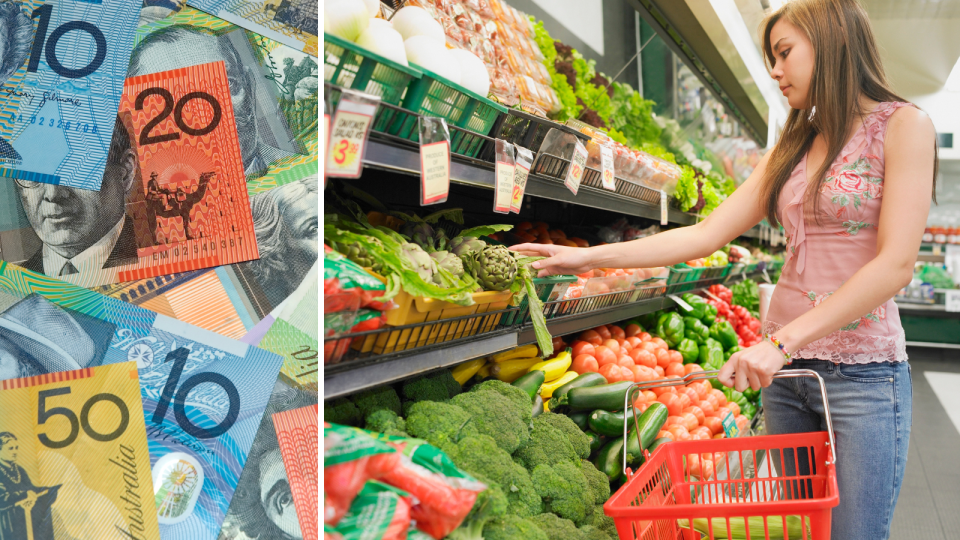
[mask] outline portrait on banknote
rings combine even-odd
[[[3,430],[0,422],[0,540],[54,540],[51,506],[56,500],[60,486],[41,487],[34,484],[26,470],[18,464],[19,448],[19,439],[12,433]]]
[[[2,1],[0,5],[0,86],[6,83],[24,62],[30,54],[34,33],[33,23],[28,14],[23,11],[18,3],[11,1]],[[0,158],[18,160],[22,158],[9,142],[0,137]]]
[[[26,297],[9,306],[0,303],[0,308],[5,308],[0,315],[0,380],[25,377],[84,368],[100,365],[115,331],[115,325],[63,308],[36,294]]]

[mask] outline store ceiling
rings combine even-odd
[[[960,0],[860,0],[870,14],[872,20],[887,19],[919,19],[944,18],[960,18]]]

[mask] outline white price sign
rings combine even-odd
[[[616,187],[615,180],[615,175],[613,149],[609,146],[600,146],[602,177],[602,184],[604,189],[615,191]]]
[[[945,308],[947,312],[960,312],[960,290],[947,290],[945,296],[946,303]]]
[[[586,148],[578,139],[576,144],[566,177],[565,182],[566,187],[576,196],[584,173],[588,155]]]

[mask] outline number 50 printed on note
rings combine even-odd
[[[0,78],[0,175],[30,182],[40,182],[99,191],[107,160],[115,116],[128,66],[141,2],[134,0],[49,0],[0,0],[0,26],[4,39]]]

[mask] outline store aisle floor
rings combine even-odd
[[[960,356],[960,350],[944,349],[912,348],[908,351],[912,370],[914,396],[913,423],[908,460],[902,488],[892,524],[891,540],[960,540],[960,425],[960,410],[955,410],[949,415],[946,409],[960,397]]]

